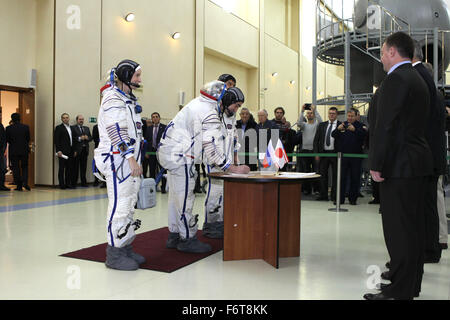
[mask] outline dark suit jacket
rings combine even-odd
[[[429,116],[430,108],[430,96],[425,82],[422,78],[414,69],[411,64],[403,64],[386,77],[378,89],[374,101],[369,110],[369,125],[371,133],[369,153],[369,170],[380,171],[383,178],[407,178],[429,176],[433,173],[433,160],[431,151],[425,137],[426,125],[424,120]]]
[[[337,127],[331,134],[335,139],[335,148],[337,152],[349,153],[360,154],[363,152],[363,148],[364,140],[366,136],[366,132],[363,128],[362,122],[354,121],[353,126],[355,127],[355,131],[353,132],[349,130],[345,130],[344,132],[339,131]],[[349,123],[346,121],[344,123],[347,127]]]
[[[327,130],[329,121],[324,121],[319,124],[315,134],[313,146],[314,153],[322,153],[326,150],[324,149],[325,143],[326,132]],[[342,123],[338,120],[336,120],[337,122],[336,128]],[[336,148],[336,142],[335,140],[334,150],[335,152]]]
[[[9,152],[8,150],[10,156],[21,156],[28,155],[29,151],[30,133],[28,125],[23,124],[19,123],[16,123],[11,125],[6,128],[6,140],[9,144]]]
[[[73,148],[71,149],[79,154],[81,153],[83,146],[86,146],[86,150],[88,154],[89,152],[89,142],[93,140],[92,135],[91,137],[90,129],[86,126],[82,126],[82,132],[80,129],[78,125],[73,125],[72,127],[71,125],[73,142],[72,144]],[[79,137],[83,136],[81,135],[87,135],[89,140],[85,140],[79,141]]]
[[[4,126],[0,123],[0,156],[3,155],[4,151],[6,147],[7,142],[6,141],[6,134]]]
[[[156,150],[157,149],[153,148],[153,131],[154,127],[153,125],[151,126],[146,128],[145,137],[146,142],[147,140],[147,151],[150,152],[156,152]],[[167,126],[161,123],[160,123],[158,128],[158,132],[156,138],[156,147],[158,147],[158,145],[160,142],[162,135],[163,134],[166,127]]]
[[[430,95],[430,114],[427,120],[426,138],[431,150],[433,157],[434,172],[437,176],[445,174],[446,164],[446,155],[445,132],[445,107],[444,100],[440,93],[437,90],[432,76],[422,63],[420,63],[413,67],[418,71],[427,85]]]
[[[56,126],[54,134],[54,141],[56,152],[61,151],[64,155],[69,156],[72,154],[72,150],[70,137],[64,125],[65,124],[61,124],[57,126]]]

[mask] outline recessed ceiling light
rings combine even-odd
[[[272,73],[273,78],[274,77],[277,77],[278,76],[278,72],[276,72]]]
[[[295,84],[297,82],[295,80],[291,80],[290,83],[291,84]]]
[[[135,17],[134,13],[129,13],[125,16],[125,20],[128,22],[132,22],[135,18]]]
[[[181,37],[181,33],[180,32],[176,32],[174,33],[170,36],[174,39],[179,39]]]

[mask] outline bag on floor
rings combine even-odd
[[[141,185],[138,194],[137,206],[135,207],[138,209],[144,210],[156,206],[156,184],[154,179],[152,178],[144,178],[146,179],[141,179]]]

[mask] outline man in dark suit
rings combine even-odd
[[[238,132],[239,139],[239,143],[241,146],[241,150],[246,154],[242,157],[239,157],[244,160],[240,162],[248,166],[249,166],[251,171],[257,171],[257,157],[248,155],[250,153],[254,153],[257,149],[257,134],[256,130],[257,124],[253,117],[248,108],[242,107],[240,113],[240,117],[241,119],[236,122],[236,128]]]
[[[93,140],[90,131],[89,127],[84,126],[84,118],[81,114],[76,117],[76,125],[71,127],[72,131],[72,143],[74,154],[74,160],[73,185],[77,185],[78,175],[80,176],[81,186],[87,187],[86,174],[87,164],[87,160],[89,153],[89,142]]]
[[[8,152],[13,170],[14,181],[16,182],[17,186],[15,190],[22,191],[24,186],[26,190],[30,190],[28,183],[28,160],[30,136],[29,126],[20,123],[20,114],[14,112],[11,116],[13,124],[6,128],[6,140],[9,145],[9,150]]]
[[[369,152],[369,167],[373,179],[380,183],[381,208],[383,230],[387,249],[391,259],[390,263],[391,285],[380,285],[381,293],[363,295],[367,300],[410,299],[419,296],[423,274],[425,225],[424,203],[426,183],[433,171],[433,157],[426,139],[426,124],[423,119],[428,119],[430,112],[430,99],[428,89],[425,82],[411,64],[414,52],[414,43],[411,37],[404,33],[398,32],[388,37],[383,44],[381,58],[384,69],[388,74],[378,89],[376,102],[369,111],[369,124],[372,131]]]
[[[314,139],[313,147],[314,149],[314,153],[336,153],[335,144],[335,140],[331,133],[342,123],[337,120],[338,111],[336,107],[331,107],[328,112],[329,121],[321,122],[318,127]],[[328,201],[328,173],[330,166],[332,171],[332,183],[330,199],[336,201],[337,168],[337,157],[316,157],[316,161],[319,161],[319,172],[321,176],[320,181],[320,196],[315,200],[322,201]]]
[[[155,153],[164,131],[166,127],[166,125],[160,123],[160,116],[158,112],[154,112],[151,116],[153,124],[149,127],[147,127],[145,138],[147,142],[147,151],[150,152]],[[156,177],[162,168],[159,163],[155,154],[145,155],[146,158],[149,159],[150,175],[151,178],[156,178]],[[166,193],[166,178],[163,177],[162,180],[161,193]]]
[[[4,155],[6,148],[7,143],[6,140],[6,134],[5,129],[2,123],[1,124],[2,119],[1,114],[1,109],[0,112],[0,191],[7,191],[11,190],[4,185],[5,181],[6,167],[6,160]]]
[[[73,163],[72,134],[72,130],[69,124],[70,117],[67,113],[63,113],[61,116],[62,123],[55,128],[54,135],[54,142],[56,151],[59,161],[58,178],[59,182],[59,186],[62,190],[67,188],[71,189],[75,188],[71,174],[73,170]]]
[[[426,139],[430,147],[433,157],[433,175],[429,178],[428,185],[425,189],[425,214],[426,222],[425,263],[436,263],[440,261],[442,248],[439,244],[439,216],[437,206],[437,183],[440,175],[445,174],[446,168],[446,152],[445,129],[445,105],[443,100],[435,85],[432,75],[422,62],[423,56],[421,45],[416,42],[413,61],[413,66],[419,73],[427,85],[430,96],[430,113],[429,117],[426,121]]]
[[[353,108],[347,111],[347,121],[339,125],[332,133],[332,135],[335,139],[335,147],[338,152],[353,154],[362,154],[363,150],[362,149],[366,133],[362,123],[356,120],[357,114],[357,110]],[[361,168],[362,160],[359,158],[352,158],[346,157],[342,159],[341,176],[341,190],[340,201],[342,205],[345,201],[345,192],[348,182],[350,182],[349,191],[349,201],[351,205],[355,205],[359,194],[359,188],[361,180]],[[348,181],[347,177],[351,179]]]

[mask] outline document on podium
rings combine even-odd
[[[300,178],[308,177],[313,176],[317,174],[314,172],[310,173],[294,172],[281,172],[278,174],[282,177],[299,178]]]

